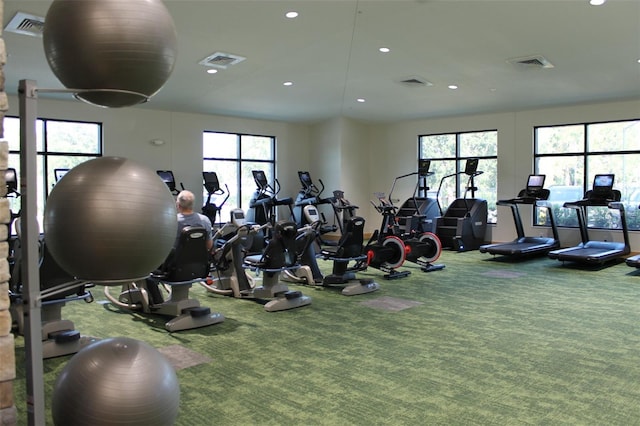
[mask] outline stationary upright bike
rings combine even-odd
[[[408,276],[411,272],[406,270],[402,271],[396,270],[401,267],[406,259],[407,251],[407,247],[402,239],[388,231],[394,226],[397,207],[386,201],[384,193],[375,193],[379,201],[378,205],[372,202],[373,207],[382,215],[382,222],[380,228],[373,233],[363,250],[366,255],[366,259],[360,261],[356,264],[355,269],[366,269],[367,265],[385,272],[384,278],[389,279],[396,279]]]

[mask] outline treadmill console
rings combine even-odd
[[[544,183],[546,175],[529,175],[526,188],[526,197],[540,198],[543,191]]]
[[[613,174],[598,174],[595,175],[592,189],[590,198],[597,199],[608,199],[612,198],[612,192],[615,175]]]

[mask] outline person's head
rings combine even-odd
[[[183,190],[178,194],[176,202],[177,208],[179,212],[188,213],[193,211],[194,201],[194,195],[191,191]]]

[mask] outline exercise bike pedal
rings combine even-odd
[[[298,298],[302,297],[302,292],[297,290],[292,290],[284,292],[284,297],[289,300]]]
[[[384,278],[389,280],[394,279],[398,279],[406,277],[410,275],[412,271],[396,271],[394,270],[389,273],[384,275]]]
[[[197,307],[187,308],[183,310],[183,313],[189,313],[190,316],[194,318],[203,317],[208,315],[212,312],[211,311],[209,307],[205,307],[199,306],[201,307]]]
[[[49,338],[54,340],[58,344],[73,342],[79,340],[81,336],[79,330],[59,330],[61,331],[52,332],[48,334]]]

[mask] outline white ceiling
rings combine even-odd
[[[307,0],[287,1],[265,0],[165,0],[166,5],[174,19],[178,36],[178,62],[166,85],[144,108],[310,123],[340,116],[372,122],[382,122],[486,112],[509,111],[566,104],[636,98],[640,95],[640,0],[610,0],[601,7],[590,6],[587,0]],[[50,71],[44,55],[41,38],[3,32],[9,56],[5,67],[7,92],[15,94],[19,79],[35,79],[40,87],[62,87]],[[210,76],[198,62],[216,51],[247,57],[245,61]],[[19,11],[44,17],[51,1],[5,0],[4,25]],[[507,59],[541,54],[556,67],[548,69],[535,69],[511,65]],[[433,83],[432,87],[407,87],[397,81],[417,76]],[[284,13],[293,9],[301,14],[295,19],[285,19]],[[390,47],[390,53],[379,53],[378,47]],[[460,86],[456,91],[446,87],[451,83]],[[293,81],[292,87],[283,86],[284,81]]]

